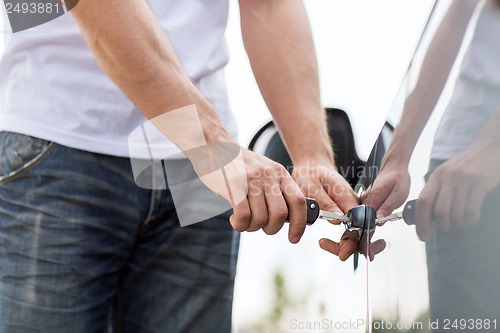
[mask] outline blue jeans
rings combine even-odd
[[[3,131],[0,135],[0,333],[39,333],[150,332],[166,333],[187,332],[230,332],[233,287],[239,237],[230,226],[227,213],[202,223],[180,228],[169,190],[149,190],[138,187],[134,181],[129,160],[77,150],[28,136]]]

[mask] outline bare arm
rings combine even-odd
[[[306,195],[314,196],[323,208],[332,211],[344,212],[357,204],[357,199],[347,183],[335,170],[332,146],[327,130],[325,112],[321,106],[317,62],[309,23],[302,0],[276,0],[272,1],[256,0],[240,0],[241,24],[245,46],[256,78],[264,98],[276,122],[294,164],[294,176]]]
[[[408,166],[415,146],[441,95],[461,46],[463,38],[471,17],[479,0],[454,0],[451,5],[432,40],[424,59],[416,86],[405,102],[404,111],[400,122],[395,130],[392,143],[385,155],[380,172],[373,186],[364,194],[364,198],[371,198],[371,204],[376,208],[379,215],[386,216],[405,201],[409,193],[410,179],[408,172]]]
[[[103,70],[137,107],[143,113],[150,119],[170,111],[195,104],[199,111],[207,142],[216,141],[232,141],[231,137],[221,124],[213,107],[196,88],[182,67],[173,48],[159,23],[144,0],[111,0],[105,1],[81,0],[71,12],[78,21],[83,35],[87,43]],[[169,138],[183,150],[190,147],[183,147],[183,138],[171,134]]]
[[[183,69],[165,33],[144,0],[82,0],[72,11],[89,46],[103,70],[137,107],[143,113],[150,119],[167,114],[175,120],[156,124],[169,139],[183,151],[208,143],[227,142],[235,143],[216,115],[214,108],[195,87]],[[226,169],[235,171],[223,179],[209,176],[201,178],[210,189],[226,198],[233,205],[234,213],[230,220],[233,227],[239,231],[253,231],[262,229],[270,235],[279,231],[288,215],[290,223],[289,240],[294,243],[298,242],[305,229],[306,215],[305,199],[300,189],[283,167],[268,159],[241,148],[242,168],[234,166]],[[197,170],[217,165],[217,160],[224,160],[224,156],[218,157],[213,155],[218,153],[209,149],[206,153],[195,156],[187,155]],[[200,127],[173,111],[195,105],[203,132],[200,136]],[[231,191],[222,185],[225,179],[230,179],[232,184]],[[238,200],[233,200],[236,192],[240,194]]]
[[[325,114],[322,108],[320,100],[317,63],[308,20],[302,0],[277,0],[273,1],[251,0],[240,0],[242,31],[247,52],[249,56],[254,74],[267,104],[277,123],[294,163],[323,158],[329,161],[333,161],[333,154],[325,123]],[[319,147],[311,150],[311,142]]]
[[[441,95],[459,51],[471,17],[479,0],[454,0],[450,6],[431,43],[424,59],[416,87],[406,100],[403,116],[394,133],[393,144],[388,151],[388,158],[394,158],[391,154],[397,155],[404,163],[408,164],[415,146]]]

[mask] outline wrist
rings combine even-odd
[[[296,145],[292,148],[296,148],[291,151],[291,158],[294,166],[307,166],[316,165],[335,166],[334,154],[331,141],[327,134],[323,135],[314,139],[303,140],[302,143],[306,143],[308,145]],[[314,145],[309,144],[313,141]]]
[[[411,152],[391,147],[386,153],[384,157],[382,162],[381,169],[388,168],[403,168],[407,169],[409,165],[411,158]]]
[[[218,118],[208,117],[208,119],[202,119],[201,121],[203,129],[204,136],[207,144],[223,142],[227,142],[237,144],[236,140],[232,137],[228,130],[224,127]]]
[[[299,160],[298,162],[293,164],[293,171],[296,173],[300,171],[301,170],[308,170],[331,169],[336,169],[334,161],[325,156],[326,157],[317,157],[317,156],[312,158]]]

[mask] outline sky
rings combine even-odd
[[[386,226],[376,233],[378,237],[385,237],[390,247],[374,261],[367,270],[363,259],[358,272],[353,273],[351,260],[344,263],[319,249],[316,242],[323,237],[340,238],[342,228],[320,221],[307,230],[301,242],[294,246],[288,243],[285,230],[274,237],[259,232],[242,235],[235,296],[234,322],[237,332],[243,332],[268,314],[271,308],[273,274],[278,271],[284,274],[286,285],[296,306],[285,314],[283,320],[311,321],[326,318],[340,321],[363,317],[366,305],[366,274],[369,273],[371,303],[375,314],[390,316],[398,311],[403,320],[411,321],[427,307],[424,247],[416,238],[413,229],[402,224]],[[324,107],[340,107],[348,113],[354,130],[357,149],[361,158],[366,158],[391,108],[434,0],[305,0],[313,32],[319,67],[322,100]],[[239,127],[241,145],[247,146],[251,138],[260,127],[271,119],[251,72],[241,39],[237,2],[233,0],[230,5],[229,25],[226,36],[231,59],[226,71],[230,102]],[[413,186],[411,195],[416,196],[421,186],[428,159],[429,149],[437,119],[435,115],[412,159]]]

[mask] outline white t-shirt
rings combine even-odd
[[[129,157],[128,138],[132,131],[147,120],[102,71],[85,43],[75,20],[71,14],[66,14],[38,27],[14,34],[6,34],[5,50],[0,63],[0,130],[17,132],[56,142],[63,145],[88,151],[117,156]],[[235,135],[235,122],[230,113],[226,93],[223,69],[228,60],[224,37],[228,12],[228,0],[149,0],[148,4],[162,25],[187,73],[201,91],[215,106],[223,123]],[[162,138],[166,150],[173,155],[178,152],[176,147]],[[142,154],[135,150],[138,155],[131,157],[144,158],[149,157],[146,151]]]
[[[450,159],[461,153],[475,141],[494,112],[500,110],[500,6],[495,4],[491,1],[487,1],[479,14],[474,33],[465,54],[453,92],[444,114],[437,129],[431,154],[432,159]]]

